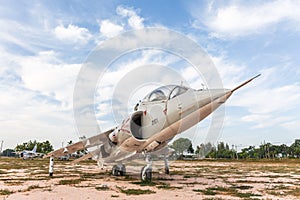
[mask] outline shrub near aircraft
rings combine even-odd
[[[46,157],[50,157],[50,176],[53,172],[53,157],[58,157],[75,152],[79,150],[95,147],[97,148],[86,155],[76,160],[76,162],[89,158],[95,159],[100,167],[107,163],[112,163],[116,164],[112,168],[112,176],[125,175],[126,169],[123,163],[127,160],[136,158],[141,153],[144,155],[147,165],[142,168],[141,173],[141,181],[149,181],[152,177],[152,164],[151,155],[155,154],[164,155],[165,165],[165,174],[169,173],[167,158],[169,152],[167,145],[175,136],[192,127],[205,118],[215,110],[229,98],[233,92],[261,75],[257,75],[232,90],[228,89],[201,89],[197,90],[187,87],[175,85],[169,85],[158,88],[151,92],[140,102],[136,105],[133,113],[117,127],[89,138],[83,140],[71,145],[49,153]]]

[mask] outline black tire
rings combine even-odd
[[[116,165],[115,164],[112,168],[112,175],[114,176],[118,176],[119,174],[118,166]]]
[[[165,169],[165,174],[170,174],[169,168],[167,166]]]
[[[121,169],[119,171],[120,176],[125,176],[126,174],[126,169],[125,165],[122,165]]]
[[[141,171],[141,181],[144,182],[151,182],[152,180],[152,169],[148,169],[145,171],[145,175],[143,178],[143,174],[144,168],[147,166],[144,166]]]

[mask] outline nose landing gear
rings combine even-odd
[[[147,165],[142,168],[141,173],[141,181],[150,182],[151,182],[152,178],[152,159],[150,155],[146,155],[145,161],[147,162]]]
[[[114,165],[112,168],[112,175],[115,176],[125,176],[126,174],[126,168],[124,164],[116,164],[118,165]]]

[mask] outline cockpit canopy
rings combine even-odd
[[[186,92],[189,88],[187,87],[175,85],[166,85],[168,86],[163,86],[156,89],[147,95],[143,100],[143,102],[150,102],[161,101],[171,99]]]

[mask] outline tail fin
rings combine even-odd
[[[32,150],[32,152],[36,153],[37,147],[37,143]]]

